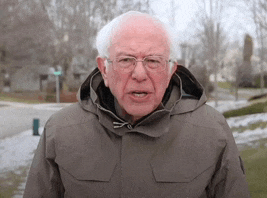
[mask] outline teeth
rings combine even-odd
[[[146,93],[138,93],[134,92],[133,95],[135,95],[137,97],[144,97],[148,94]]]

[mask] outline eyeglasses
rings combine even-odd
[[[133,71],[137,63],[138,62],[142,62],[144,67],[149,71],[154,72],[160,72],[164,70],[169,62],[173,62],[171,60],[167,60],[162,57],[158,56],[150,56],[146,57],[142,60],[138,60],[134,57],[123,56],[117,58],[113,61],[112,61],[109,59],[107,59],[108,63],[115,63],[117,64],[113,64],[114,70],[120,70],[125,72],[129,72]]]

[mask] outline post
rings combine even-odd
[[[60,93],[59,80],[59,76],[63,75],[62,74],[62,72],[60,71],[55,71],[54,74],[56,77],[56,102],[59,103],[60,103]]]
[[[215,107],[218,107],[218,82],[217,75],[218,71],[216,70],[218,70],[217,55],[216,55],[215,70],[215,77],[214,75],[215,79],[214,78],[215,82]]]
[[[60,103],[60,96],[59,83],[59,75],[56,75],[56,102],[59,103]]]
[[[37,118],[33,119],[33,135],[35,136],[39,136],[39,119],[35,119]]]
[[[239,81],[240,83],[239,78],[240,78],[239,75],[239,67],[237,61],[236,64],[236,72],[235,76],[236,74],[235,87],[235,101],[238,101],[238,95]]]

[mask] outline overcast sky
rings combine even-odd
[[[248,15],[248,11],[244,10],[247,8],[241,1],[234,7],[230,7],[225,10],[225,15],[223,18],[223,24],[224,28],[231,40],[239,40],[241,44],[244,40],[244,36],[247,32],[252,36],[256,35],[255,34],[253,23]],[[178,40],[187,40],[194,35],[193,34],[191,29],[196,25],[194,21],[197,17],[198,6],[197,2],[201,2],[203,0],[175,0],[175,4],[177,11],[176,10],[175,24],[176,24],[175,28],[178,34],[183,38]],[[165,22],[170,22],[171,15],[170,12],[170,4],[171,0],[150,0],[153,2],[152,7],[155,12],[155,15]],[[210,0],[206,0],[208,4],[209,1]],[[228,0],[221,0],[226,1]]]

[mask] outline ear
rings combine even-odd
[[[108,84],[107,71],[108,73],[107,68],[105,64],[105,58],[98,57],[97,56],[96,61],[98,65],[98,68],[100,71],[102,75],[103,81],[104,79],[105,86],[108,87]]]

